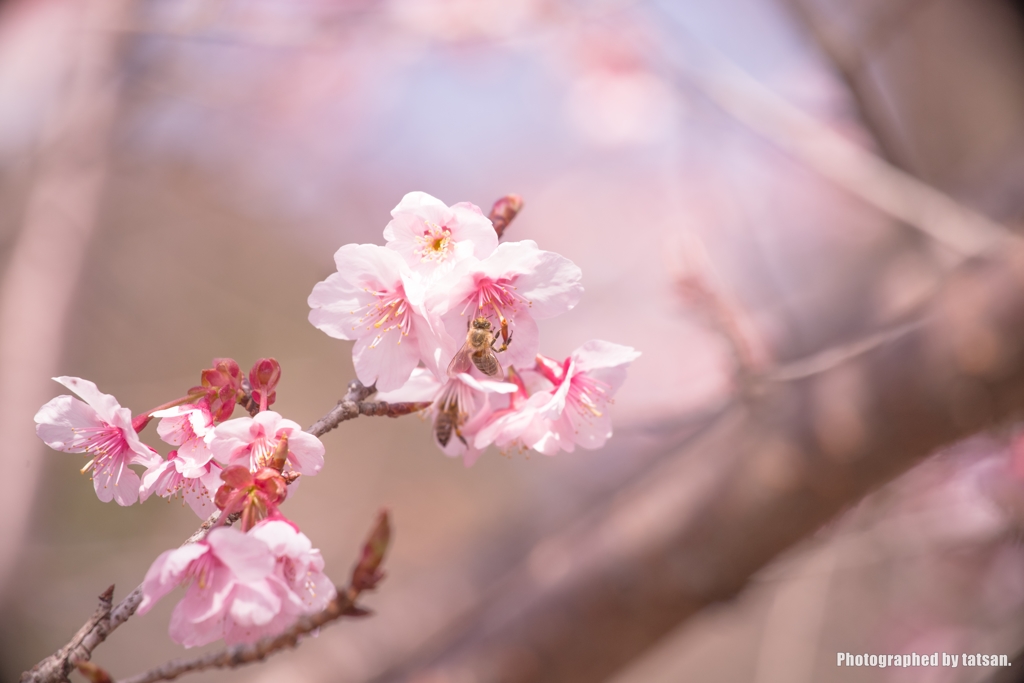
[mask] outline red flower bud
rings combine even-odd
[[[276,388],[281,376],[281,366],[274,358],[265,358],[257,361],[249,372],[249,378],[252,400],[259,404],[261,411],[267,410],[276,400]]]
[[[201,385],[191,389],[189,393],[200,397],[208,403],[211,414],[216,422],[221,422],[230,418],[236,404],[243,379],[240,368],[234,360],[229,358],[214,358],[213,363],[214,367],[201,371]]]
[[[278,508],[287,496],[287,484],[278,472],[270,468],[261,468],[254,476],[246,467],[237,465],[223,469],[221,479],[226,483],[217,490],[213,502],[222,512],[222,520],[235,513],[240,514],[242,530],[247,531],[264,519],[278,515]]]
[[[501,238],[505,230],[523,207],[523,200],[519,195],[513,194],[508,194],[495,202],[490,212],[489,217],[499,238]]]

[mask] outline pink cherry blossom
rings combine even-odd
[[[490,221],[477,206],[467,202],[459,203],[449,207],[439,200],[423,192],[412,192],[405,195],[392,212],[393,219],[384,230],[387,247],[401,254],[413,269],[430,272],[439,268],[447,270],[456,262],[468,256],[474,256],[481,259],[490,255],[498,245],[498,237]]]
[[[517,391],[509,395],[509,402],[506,407],[495,411],[490,415],[485,425],[479,429],[474,438],[474,447],[482,450],[492,443],[504,452],[514,449],[525,450],[543,438],[550,428],[550,420],[545,416],[550,412],[549,405],[552,399],[552,391],[554,384],[538,373],[531,370],[510,372],[509,380],[518,387]]]
[[[216,463],[208,462],[197,468],[192,462],[181,459],[178,451],[171,451],[168,455],[167,459],[154,464],[142,475],[139,492],[141,500],[145,501],[153,494],[170,499],[180,495],[189,506],[204,521],[216,509],[213,498],[221,484],[220,477],[221,469]]]
[[[151,416],[161,418],[156,431],[163,441],[171,445],[178,446],[177,456],[182,462],[178,466],[186,477],[198,477],[208,471],[207,465],[213,456],[209,446],[214,434],[214,419],[208,406],[204,401],[197,404],[185,404],[154,412]]]
[[[270,464],[283,436],[288,438],[287,469],[306,475],[316,475],[324,464],[324,446],[317,437],[303,431],[299,425],[273,411],[263,411],[252,417],[242,417],[227,421],[216,427],[210,445],[214,458],[224,465],[244,465],[254,472]]]
[[[277,560],[275,573],[290,590],[298,600],[300,614],[321,611],[336,595],[335,586],[323,572],[324,561],[319,550],[312,547],[311,540],[289,521],[280,519],[267,519],[253,528],[251,535],[265,542]]]
[[[212,530],[202,541],[165,552],[158,557],[147,573],[142,585],[143,599],[138,610],[139,615],[148,612],[157,601],[178,585],[188,583],[186,594],[173,611],[170,624],[170,638],[187,647],[206,645],[223,637],[227,643],[250,642],[264,635],[266,626],[274,624],[281,628],[277,620],[286,608],[281,581],[276,575],[277,559],[263,540],[228,527],[220,527]]]
[[[515,340],[498,358],[503,366],[532,365],[539,348],[539,333],[535,320],[553,317],[572,309],[582,296],[581,271],[573,262],[555,253],[540,250],[534,241],[524,240],[500,244],[489,257],[482,260],[472,258],[463,260],[433,286],[426,300],[426,308],[443,317],[444,333],[440,340],[445,347],[444,354],[450,358],[465,340],[467,321],[479,316],[488,318],[497,332],[504,319]]]
[[[102,502],[114,501],[123,506],[132,505],[139,499],[140,476],[128,467],[134,463],[149,466],[161,460],[155,452],[141,442],[132,424],[131,412],[126,408],[121,407],[113,396],[101,393],[93,382],[74,377],[58,377],[53,379],[76,393],[82,400],[66,395],[56,397],[43,406],[35,416],[37,434],[49,447],[63,452],[84,453],[92,457],[82,471],[91,473],[97,495]]]
[[[438,363],[431,327],[422,308],[423,283],[408,267],[398,252],[381,246],[349,244],[340,248],[334,256],[338,271],[316,285],[308,298],[310,323],[332,337],[356,341],[353,351],[353,360],[357,376],[362,383],[385,391],[402,387],[421,358]]]
[[[554,455],[560,449],[571,453],[577,445],[587,449],[595,449],[603,446],[612,433],[612,426],[606,407],[625,379],[628,365],[641,354],[630,347],[597,340],[586,343],[577,349],[561,365],[539,355],[536,367],[556,386],[548,402],[537,409],[549,423],[547,432],[539,439],[529,445],[536,450],[547,455]]]
[[[511,383],[477,379],[465,373],[461,373],[442,382],[424,368],[416,368],[407,384],[395,391],[378,393],[377,399],[390,402],[410,402],[433,401],[429,411],[432,416],[435,443],[448,457],[462,457],[467,468],[476,462],[482,450],[474,445],[474,437],[479,429],[483,427],[494,410],[505,406],[508,399],[503,396],[516,391],[517,386]],[[441,442],[439,435],[446,436],[445,443]]]

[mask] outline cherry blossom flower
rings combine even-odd
[[[282,596],[284,587],[276,575],[277,559],[263,540],[228,527],[212,529],[204,540],[165,552],[158,557],[147,573],[142,585],[143,598],[138,610],[139,615],[148,612],[157,601],[178,585],[188,583],[186,594],[173,611],[169,628],[171,639],[187,647],[206,645],[223,637],[228,644],[254,641],[263,635],[267,626],[273,624],[281,629],[279,619],[286,606]]]
[[[508,402],[503,395],[515,392],[517,388],[515,384],[490,380],[479,380],[463,372],[442,382],[424,368],[417,368],[405,386],[390,392],[382,392],[377,395],[378,400],[390,402],[410,402],[433,401],[429,409],[434,427],[434,441],[448,457],[462,457],[467,468],[476,462],[482,450],[474,445],[474,437],[478,430],[484,426],[493,411]]]
[[[265,542],[276,559],[275,573],[295,597],[289,596],[289,605],[298,606],[298,613],[308,613],[320,611],[336,596],[335,586],[323,572],[324,561],[319,550],[312,547],[310,539],[286,519],[267,519],[253,528],[251,535]]]
[[[543,356],[538,356],[536,368],[556,386],[546,405],[538,407],[538,411],[548,422],[548,429],[542,437],[529,445],[534,449],[547,455],[554,455],[560,449],[571,453],[577,445],[587,449],[602,447],[613,432],[607,406],[625,379],[628,365],[641,354],[630,347],[594,339],[577,348],[561,365]]]
[[[213,497],[222,483],[220,479],[221,468],[213,462],[208,462],[197,468],[193,462],[181,458],[178,451],[172,451],[168,454],[167,459],[154,464],[142,475],[139,492],[141,500],[145,501],[153,494],[170,499],[180,495],[189,506],[204,521],[215,509]]]
[[[128,466],[136,464],[148,466],[159,463],[160,458],[154,451],[141,442],[133,425],[131,411],[120,406],[113,396],[101,393],[93,382],[74,377],[58,377],[54,379],[78,395],[82,400],[66,395],[56,397],[43,406],[35,416],[37,434],[49,447],[62,452],[84,453],[92,457],[81,472],[90,472],[97,495],[102,502],[114,500],[121,506],[133,505],[139,498],[140,477]]]
[[[392,212],[393,219],[384,230],[387,247],[401,254],[412,269],[423,271],[449,270],[456,262],[468,256],[474,256],[479,259],[487,257],[498,246],[498,237],[490,221],[477,206],[467,202],[459,203],[449,207],[439,200],[424,192],[412,192],[405,195]]]
[[[423,283],[408,267],[398,252],[381,246],[349,244],[340,248],[334,256],[338,271],[316,285],[308,298],[310,323],[332,337],[356,341],[353,351],[353,360],[357,376],[362,383],[368,386],[375,384],[382,391],[396,389],[404,384],[421,359],[438,362],[437,344],[422,306]]]
[[[263,411],[252,417],[241,417],[222,423],[216,427],[210,445],[214,458],[225,465],[243,465],[253,472],[271,465],[273,457],[283,439],[287,437],[287,469],[306,475],[313,475],[319,472],[324,463],[324,446],[317,437],[303,431],[299,425],[273,411]]]
[[[499,357],[502,366],[532,365],[539,348],[539,332],[535,320],[553,317],[572,309],[582,296],[581,271],[573,262],[555,253],[540,250],[532,240],[500,244],[488,258],[481,260],[472,258],[461,261],[431,289],[426,301],[427,308],[442,317],[445,335],[440,338],[445,347],[444,354],[450,358],[465,340],[467,321],[479,316],[489,318],[495,330],[500,330],[503,319],[515,340]]]
[[[513,449],[526,450],[533,444],[541,440],[550,429],[550,420],[546,417],[549,412],[554,384],[538,373],[531,370],[509,372],[509,381],[517,385],[517,390],[509,395],[509,402],[507,406],[492,413],[484,426],[474,436],[474,446],[481,450],[494,443],[503,453]],[[533,392],[528,388],[524,378],[529,379]]]
[[[171,445],[178,446],[177,456],[182,462],[178,466],[185,477],[199,477],[209,471],[207,465],[213,456],[209,446],[214,434],[214,419],[208,405],[204,400],[197,404],[185,404],[154,412],[151,416],[161,418],[156,431],[163,441]]]

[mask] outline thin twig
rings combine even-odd
[[[784,382],[801,380],[830,370],[872,351],[882,345],[891,343],[920,328],[926,321],[922,319],[916,319],[841,346],[833,347],[799,360],[791,362],[768,373],[766,379],[770,381]]]
[[[347,395],[326,415],[306,429],[307,432],[319,437],[337,427],[341,422],[355,418],[361,415],[368,416],[385,416],[395,418],[425,409],[430,406],[432,402],[392,403],[379,401],[373,402],[363,400],[377,391],[374,386],[367,387],[357,380],[353,380],[349,385]]]

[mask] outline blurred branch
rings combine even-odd
[[[647,476],[591,512],[580,524],[542,540],[489,601],[429,651],[378,680],[449,680],[512,683],[602,681],[706,605],[734,597],[762,566],[875,488],[899,475],[932,451],[1024,411],[1024,248],[1012,243],[1000,256],[972,261],[954,270],[916,324],[841,362],[794,381],[767,384],[762,399],[738,409],[678,455],[657,465]]]
[[[687,43],[697,54],[687,60],[675,59],[667,65],[677,76],[681,86],[695,88],[728,115],[805,165],[876,208],[930,236],[962,259],[991,250],[1014,237],[1005,227],[897,168],[847,139],[830,127],[794,106],[691,35]],[[673,14],[656,4],[650,6],[685,31]],[[676,48],[665,45],[662,54],[671,54]]]
[[[749,399],[756,395],[764,371],[755,359],[748,326],[742,323],[742,311],[727,295],[720,281],[715,275],[703,243],[694,235],[685,245],[682,256],[684,261],[683,272],[676,277],[674,282],[677,293],[702,319],[705,324],[725,341],[731,353],[733,364],[733,377],[740,396]]]
[[[233,668],[263,660],[268,656],[284,649],[297,646],[300,639],[321,627],[345,616],[360,617],[371,613],[355,604],[361,593],[374,589],[384,577],[380,567],[390,541],[391,531],[387,511],[382,511],[365,542],[359,559],[353,569],[348,586],[337,589],[337,596],[320,612],[302,617],[291,627],[279,635],[261,639],[253,643],[237,645],[190,659],[172,661],[136,676],[126,679],[121,683],[152,683],[156,681],[173,679],[184,674],[215,668]]]
[[[834,68],[849,93],[858,117],[877,143],[881,157],[891,164],[905,166],[905,164],[899,164],[892,133],[883,114],[877,90],[865,69],[863,48],[854,48],[840,38],[835,31],[818,19],[816,12],[807,6],[803,0],[780,0],[802,25]]]

